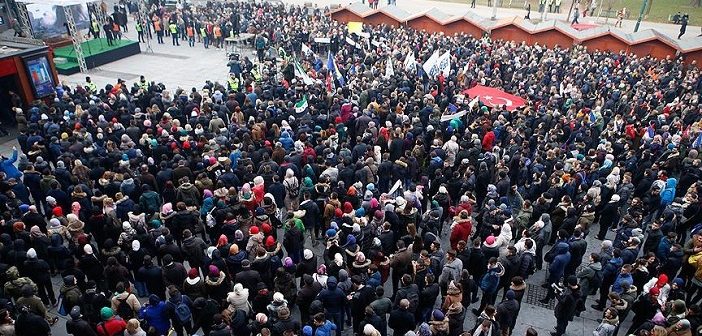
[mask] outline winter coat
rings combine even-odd
[[[153,326],[159,333],[164,335],[167,334],[170,327],[170,322],[168,318],[167,311],[167,305],[165,301],[161,301],[155,305],[148,304],[139,312],[139,317],[147,322],[149,326]]]
[[[600,262],[596,262],[588,265],[582,268],[576,275],[578,282],[581,287],[581,292],[585,295],[590,295],[595,293],[599,287],[600,284],[595,283],[596,273],[600,271],[600,277],[601,279],[602,266]]]
[[[557,283],[561,277],[563,277],[566,266],[570,263],[571,257],[569,250],[569,247],[567,243],[562,242],[557,245],[555,250],[556,254],[553,261],[549,266],[549,274],[548,281],[551,283]]]
[[[520,309],[520,303],[515,299],[510,300],[505,300],[499,303],[496,307],[496,315],[495,317],[500,326],[502,326],[503,330],[508,327],[512,328],[515,326],[518,313]]]
[[[323,289],[318,295],[317,299],[321,301],[326,310],[331,313],[338,313],[342,312],[345,306],[346,302],[346,296],[342,290],[337,287],[338,283],[335,277],[329,277],[327,281],[327,288]]]

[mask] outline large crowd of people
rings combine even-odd
[[[169,11],[161,8],[150,14],[175,17],[180,21],[214,20],[229,26],[234,15],[263,40],[267,51],[257,60],[233,59],[227,81],[208,81],[197,89],[167,88],[150,77],[131,84],[121,80],[100,88],[88,79],[84,85],[57,87],[55,97],[16,108],[19,148],[0,161],[2,227],[0,237],[0,335],[48,335],[59,314],[67,317],[66,331],[75,336],[154,335],[333,335],[506,336],[513,333],[530,276],[545,269],[546,305],[554,304],[555,336],[566,335],[568,322],[585,311],[603,311],[594,335],[694,336],[702,324],[702,286],[701,135],[700,68],[679,58],[656,59],[568,46],[552,48],[464,35],[432,34],[403,27],[363,27],[371,39],[360,38],[319,11],[261,3],[218,3]],[[521,107],[475,104],[462,91],[478,84],[498,88],[527,100]],[[451,71],[430,78],[420,67],[437,50],[451,52]],[[404,64],[408,53],[415,54],[418,66]],[[318,37],[330,37],[329,46],[312,43]],[[588,241],[599,241],[594,253],[586,253]],[[477,323],[465,323],[467,314],[476,314]],[[629,330],[619,326],[631,318]]]

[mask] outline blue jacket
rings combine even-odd
[[[619,273],[613,285],[612,286],[612,291],[618,294],[622,294],[623,292],[622,283],[626,281],[629,285],[633,284],[633,278],[630,273],[624,274]]]
[[[327,281],[327,288],[322,290],[319,294],[317,298],[321,301],[329,313],[340,313],[344,311],[346,296],[343,291],[339,288],[337,286],[338,283],[336,277],[330,276]]]
[[[337,329],[337,326],[333,323],[331,321],[327,320],[323,325],[318,327],[315,332],[315,336],[330,336],[332,335],[332,331]]]
[[[287,131],[283,131],[280,136],[279,140],[285,150],[288,151],[292,150],[294,146],[294,142],[290,135]]]
[[[14,164],[18,157],[18,150],[15,149],[11,157],[0,161],[0,171],[4,172],[7,176],[7,179],[11,178],[20,179],[22,174],[17,168]]]
[[[668,178],[666,181],[666,186],[664,190],[662,191],[660,195],[661,199],[661,206],[664,207],[672,203],[676,193],[677,181],[677,179],[673,178]]]
[[[603,270],[602,277],[603,275],[603,281],[607,281],[609,278],[609,281],[614,281],[619,271],[623,264],[622,257],[612,258],[604,265]]]
[[[666,237],[664,237],[660,240],[656,250],[656,256],[660,261],[661,266],[663,264],[667,261],[668,255],[670,253],[670,249],[672,245],[670,240]]]
[[[556,283],[564,275],[564,271],[566,267],[570,262],[571,256],[569,250],[569,244],[562,242],[556,246],[556,255],[553,261],[549,266],[549,283]]]
[[[161,301],[154,305],[150,304],[146,305],[140,312],[140,318],[146,320],[150,326],[153,326],[157,330],[160,335],[167,335],[170,327],[170,322],[168,318],[167,311],[167,304],[163,301]]]

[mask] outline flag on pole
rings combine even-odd
[[[700,131],[695,141],[693,142],[692,147],[698,149],[702,147],[702,131]]]
[[[302,43],[301,50],[303,54],[308,55],[314,55],[314,53],[309,47],[306,43]]]
[[[295,104],[295,109],[296,113],[301,113],[305,111],[307,109],[308,105],[306,94],[300,101]]]
[[[594,111],[592,109],[589,114],[589,117],[590,123],[595,123],[597,118],[597,117]]]
[[[390,56],[389,55],[386,63],[385,78],[389,78],[395,74],[394,71],[392,63],[392,60]]]
[[[295,60],[294,66],[295,72],[295,76],[298,77],[302,78],[303,83],[306,85],[312,85],[314,82],[304,70],[301,66],[297,60]]]
[[[327,66],[333,77],[334,78],[338,81],[341,86],[345,86],[345,81],[343,76],[339,70],[332,56],[331,52],[329,52],[328,55]]]
[[[415,69],[416,60],[413,52],[409,52],[406,57],[404,61],[404,67],[405,71],[409,72],[413,72]]]
[[[436,65],[439,55],[438,50],[432,54],[432,55],[424,64],[422,67],[425,73],[431,76],[431,72],[432,68]]]

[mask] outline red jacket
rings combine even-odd
[[[451,248],[455,250],[459,241],[463,240],[464,241],[469,242],[469,238],[472,230],[472,224],[470,219],[466,219],[464,220],[459,220],[452,230],[450,236],[450,242]]]
[[[97,325],[97,334],[103,336],[112,336],[121,335],[125,330],[127,325],[125,321],[121,319],[115,318],[111,318],[113,319],[108,320]]]
[[[492,151],[494,144],[495,139],[495,135],[493,131],[488,131],[485,135],[482,142],[482,146],[483,150],[488,151]]]

